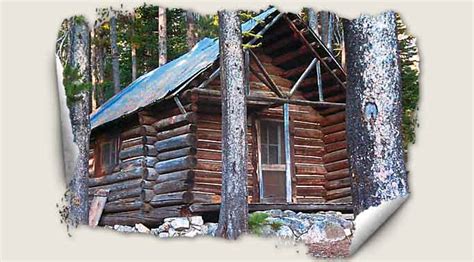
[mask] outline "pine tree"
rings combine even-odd
[[[401,129],[402,114],[401,91],[401,73],[398,62],[399,58],[395,17],[394,12],[387,12],[375,17],[362,16],[354,20],[344,22],[344,30],[346,35],[348,80],[347,94],[346,117],[346,129],[348,145],[348,154],[353,182],[352,183],[352,193],[354,212],[358,214],[369,207],[378,205],[383,202],[408,195],[407,174],[405,167]]]
[[[240,19],[237,11],[225,11],[218,11],[219,19],[219,35],[222,101],[222,196],[217,235],[230,239],[236,239],[243,233],[247,231],[248,208],[247,199],[247,145],[246,141],[247,125],[247,116],[245,92],[243,87],[248,84],[248,79],[245,79],[244,68],[244,56],[242,48],[242,36]]]

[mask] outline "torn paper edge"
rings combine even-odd
[[[73,141],[72,124],[69,115],[71,114],[67,105],[67,100],[65,92],[65,88],[63,84],[63,67],[58,56],[59,55],[55,55],[56,65],[57,83],[59,102],[60,118],[60,122],[62,142],[64,169],[65,173],[64,174],[66,185],[68,185],[71,180],[75,165],[78,158],[79,150],[77,145]]]
[[[358,250],[360,246],[368,240],[379,228],[383,223],[387,221],[392,214],[409,198],[409,194],[402,197],[399,197],[393,200],[383,202],[379,205],[375,207],[371,207],[357,215],[354,221],[355,228],[353,237],[350,248],[350,257]]]

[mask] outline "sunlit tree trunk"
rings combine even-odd
[[[408,194],[407,174],[404,160],[401,123],[402,111],[401,88],[401,77],[395,18],[395,13],[387,12],[375,17],[366,16],[350,21],[344,21],[344,29],[346,38],[348,80],[347,93],[346,119],[348,150],[352,180],[352,194],[355,213],[358,214],[369,207],[378,205],[383,201],[391,200]]]
[[[71,194],[70,203],[70,217],[74,223],[88,224],[88,172],[89,150],[90,123],[89,119],[90,103],[89,90],[83,90],[74,96],[70,105],[70,114],[74,143],[78,146],[79,152],[74,168],[73,176],[70,183],[69,188]],[[89,57],[90,53],[90,37],[89,29],[86,22],[83,17],[75,17],[72,21],[70,46],[71,48],[69,60],[69,65],[74,68],[77,68],[80,76],[79,81],[83,84],[91,84],[90,63]]]
[[[167,24],[166,13],[166,8],[159,7],[158,12],[158,33],[159,61],[159,66],[160,66],[164,65],[167,61],[167,27],[166,22]]]
[[[247,127],[247,116],[245,91],[248,80],[245,76],[244,69],[244,56],[242,48],[242,40],[240,20],[237,11],[219,11],[219,29],[222,102],[222,197],[217,234],[228,239],[236,239],[243,233],[247,231],[248,205],[247,202],[247,141],[246,137]]]
[[[196,26],[195,15],[193,12],[189,11],[186,12],[187,30],[186,37],[188,49],[191,49],[197,42],[197,33]]]
[[[111,44],[112,60],[112,74],[113,78],[114,94],[118,93],[121,89],[120,84],[120,79],[119,58],[119,53],[117,43],[117,21],[116,14],[113,10],[112,13],[110,20],[110,40]]]
[[[130,40],[131,46],[131,63],[132,77],[132,81],[134,81],[137,77],[137,63],[136,50],[135,33],[135,15],[134,10],[132,10],[131,15],[131,29],[130,27],[131,33],[131,42]]]
[[[312,8],[308,8],[307,14],[308,16],[308,25],[319,37],[318,22],[318,16],[316,11]]]

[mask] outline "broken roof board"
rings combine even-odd
[[[93,129],[99,126],[134,112],[142,108],[158,101],[164,98],[185,84],[191,79],[209,67],[218,59],[219,53],[219,44],[218,39],[214,39],[204,38],[193,47],[189,52],[170,62],[143,75],[110,99],[91,115],[91,128]],[[271,8],[242,24],[242,32],[251,31],[260,23],[276,11],[276,8]]]

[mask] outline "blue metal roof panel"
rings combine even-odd
[[[217,39],[204,38],[193,47],[189,52],[170,62],[141,76],[105,103],[95,112],[91,116],[91,128],[93,129],[101,125],[137,111],[137,110],[160,100],[176,90],[195,76],[210,66],[218,59],[219,51],[219,44]],[[242,24],[242,32],[249,31],[256,27],[256,25],[277,10],[275,8],[271,8]]]

